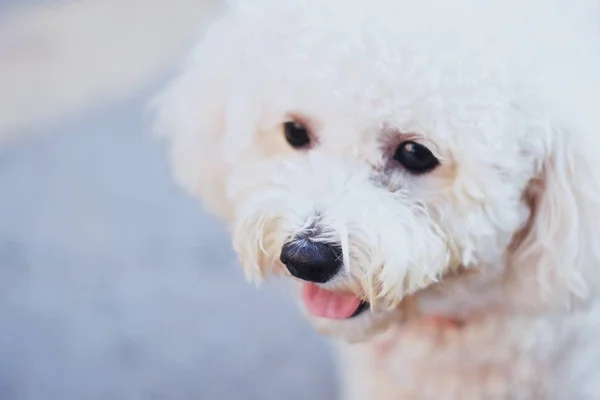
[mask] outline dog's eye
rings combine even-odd
[[[293,121],[284,123],[284,127],[285,137],[287,141],[292,147],[297,149],[307,147],[310,143],[310,136],[308,131],[306,127],[300,123]]]
[[[424,146],[418,143],[411,141],[406,141],[398,146],[395,152],[394,159],[400,163],[409,171],[416,174],[423,173],[430,171],[437,167],[439,163],[438,159],[434,156],[432,152]]]

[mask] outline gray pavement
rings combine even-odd
[[[196,201],[186,196],[172,181],[165,157],[165,144],[149,134],[147,118],[142,111],[148,93],[140,93],[133,99],[80,113],[0,147],[0,400],[63,400],[128,399],[170,400],[255,399],[259,400],[328,399],[336,398],[336,378],[327,343],[303,321],[282,285],[272,284],[259,289],[245,283],[222,225],[204,213]]]

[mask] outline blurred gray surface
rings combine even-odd
[[[337,391],[329,347],[299,315],[283,285],[268,285],[258,290],[245,282],[222,225],[202,212],[200,206],[172,183],[165,156],[165,144],[148,133],[148,118],[142,112],[147,93],[135,100],[105,107],[44,128],[27,137],[0,148],[0,400],[189,399],[255,399],[259,400],[334,399]]]
[[[56,2],[63,1],[69,1],[67,0],[0,0],[0,15],[5,12],[9,11],[9,9],[18,6],[26,6],[33,5]]]

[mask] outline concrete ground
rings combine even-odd
[[[119,3],[116,14],[142,4],[142,0],[79,0],[42,8],[0,1],[0,56],[0,136],[11,137],[0,145],[0,400],[122,400],[335,399],[337,394],[335,373],[327,343],[303,321],[282,285],[272,283],[259,290],[245,283],[223,226],[202,211],[196,201],[183,194],[172,182],[165,155],[165,144],[150,135],[144,107],[148,96],[164,83],[165,72],[197,27],[194,18],[202,19],[206,11],[201,0],[144,0],[144,4],[157,6],[152,15],[166,15],[165,4],[181,3],[178,13],[169,7],[173,34],[159,18],[138,20],[159,31],[148,42],[125,22],[133,20],[134,11],[111,25],[93,24],[94,16],[108,18],[110,7],[98,15],[98,7]],[[6,33],[26,39],[21,47],[1,43]],[[92,42],[104,55],[94,63],[85,49]],[[68,42],[77,31],[77,20],[84,45]],[[117,48],[118,36],[128,37],[122,48]],[[123,60],[114,59],[128,48]],[[53,67],[46,72],[42,59]],[[108,66],[105,57],[119,64]],[[102,34],[111,39],[102,45]],[[34,38],[45,38],[43,46]]]

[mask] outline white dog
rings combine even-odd
[[[597,0],[255,0],[234,2],[208,32],[179,77],[158,99],[159,129],[171,138],[176,178],[231,224],[235,246],[248,277],[259,280],[269,274],[292,274],[306,314],[319,329],[340,339],[345,399],[600,399],[600,176],[600,14]]]

